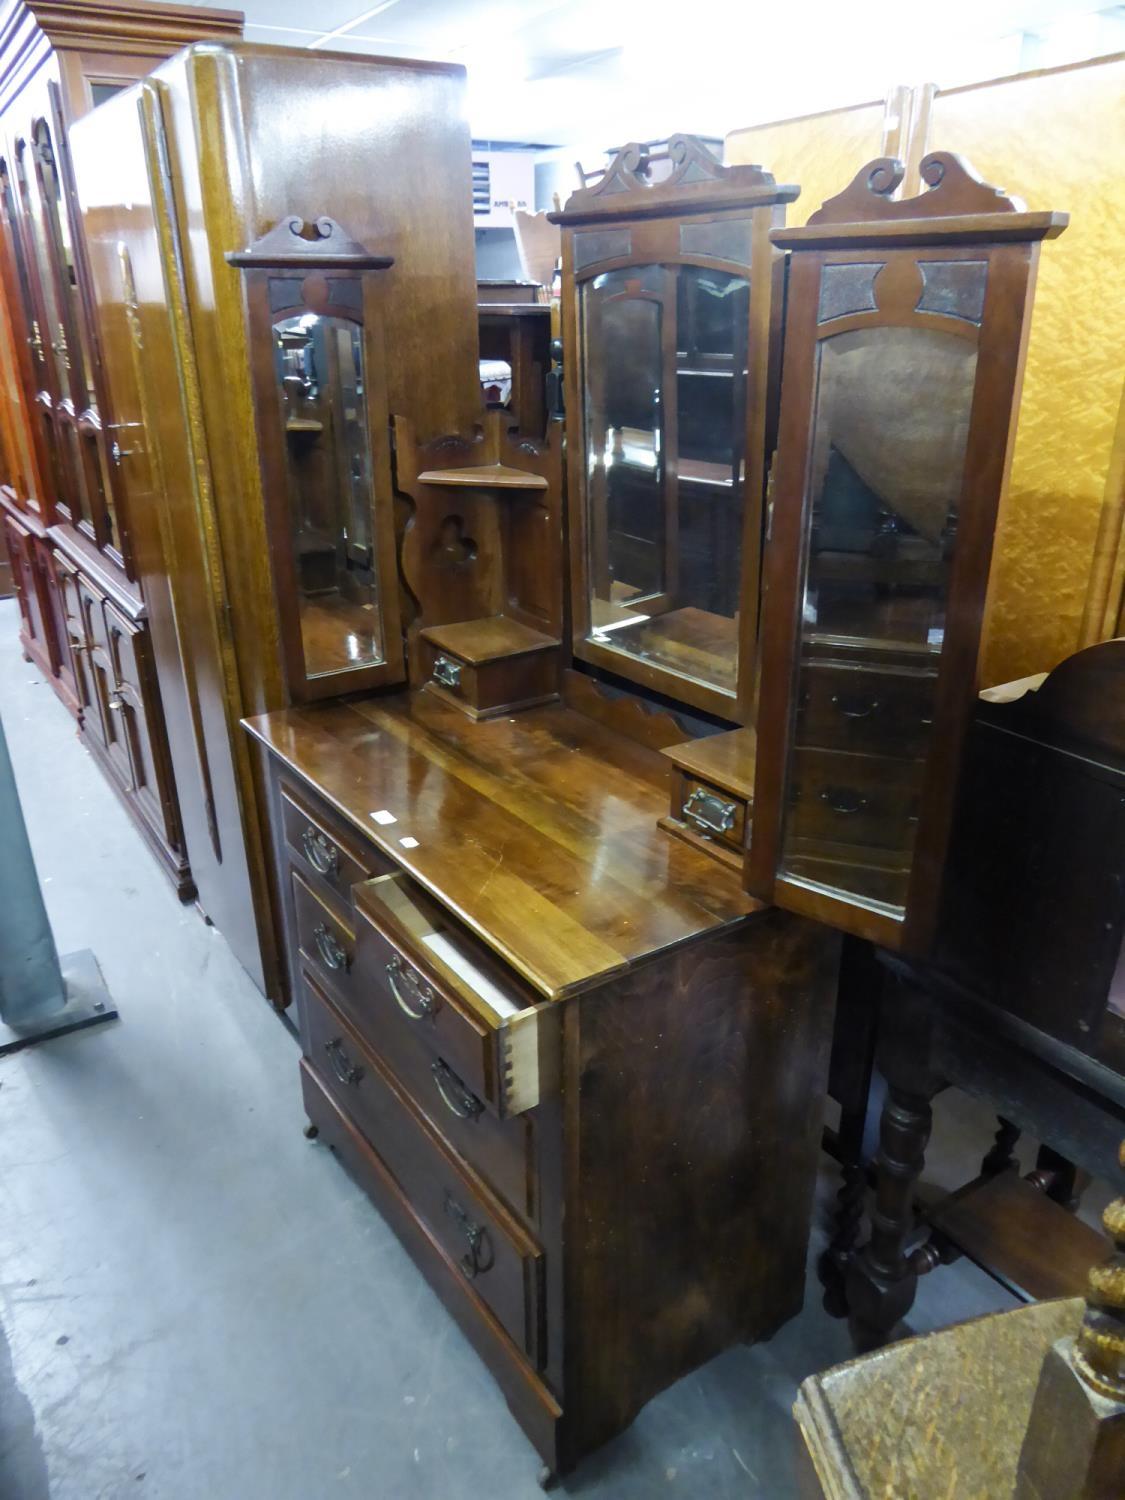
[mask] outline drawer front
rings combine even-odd
[[[803,746],[898,756],[909,759],[923,755],[928,747],[932,725],[936,677],[933,673],[867,670],[823,664],[806,664],[801,673],[796,723],[796,743]]]
[[[334,819],[294,787],[282,782],[280,788],[282,819],[286,841],[297,865],[313,888],[326,887],[348,901],[352,884],[392,869],[392,865],[371,846],[364,847],[359,839],[344,834]]]
[[[383,1024],[381,1012],[361,984],[331,990],[332,1001],[370,1051],[381,1061],[440,1136],[520,1215],[533,1222],[539,1213],[535,1126],[529,1115],[500,1119],[488,1109],[445,1058],[431,1046],[431,1037]],[[308,990],[307,963],[303,964],[302,985]]]
[[[359,987],[354,973],[355,943],[353,932],[340,916],[315,894],[297,870],[291,870],[291,878],[299,949],[320,981],[338,995],[348,995],[352,1005],[357,1004]]]
[[[912,848],[920,801],[924,762],[798,748],[793,755],[787,807],[787,845],[803,840],[840,847],[853,847],[899,852]]]
[[[684,773],[679,777],[680,807],[675,815],[697,834],[740,852],[745,846],[747,831],[747,805],[743,800],[724,790]]]
[[[543,1364],[543,1255],[541,1249],[482,1184],[463,1170],[347,1022],[312,981],[307,984],[303,1021],[306,1058],[333,1100],[352,1119],[396,1179],[415,1212],[513,1340],[537,1369]]]
[[[405,1059],[419,1048],[433,1060],[442,1059],[474,1097],[495,1110],[498,1091],[495,1037],[479,1019],[466,1015],[451,996],[413,961],[413,954],[395,945],[359,912],[356,938],[357,966],[363,987],[365,1012],[370,1014],[371,1035],[378,1036],[380,1049],[395,1065],[406,1066]]]
[[[477,715],[488,715],[524,704],[545,701],[558,695],[558,676],[557,653],[553,650],[534,651],[471,664],[423,639],[421,646],[428,686],[450,697]]]

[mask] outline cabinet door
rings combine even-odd
[[[43,606],[34,556],[34,540],[28,532],[9,517],[5,521],[5,529],[22,620],[22,629],[27,649],[38,657],[42,666],[49,658]]]
[[[147,636],[143,627],[130,620],[110,602],[105,601],[104,612],[109,653],[112,664],[115,696],[111,705],[129,757],[133,793],[145,817],[167,843],[178,844],[176,821],[169,774],[149,723],[149,709],[155,702],[155,676],[151,669]]]
[[[94,712],[88,715],[84,726],[104,753],[111,773],[123,790],[132,788],[132,767],[121,718],[122,702],[118,697],[104,611],[105,597],[86,576],[79,573],[77,582],[83,631],[89,649],[86,654]]]
[[[60,586],[57,568],[59,555],[46,545],[38,548],[38,559],[48,613],[52,639],[52,657],[59,694],[70,711],[77,716],[79,712],[79,702],[73,654],[64,598]]]
[[[52,557],[53,574],[57,588],[66,640],[68,644],[79,715],[96,714],[88,662],[89,643],[84,623],[82,605],[78,584],[78,571],[64,554],[56,550]]]

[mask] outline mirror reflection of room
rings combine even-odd
[[[696,266],[647,265],[611,270],[593,279],[583,291],[584,377],[586,384],[591,615],[592,641],[735,695],[744,492],[744,449],[750,288],[746,278]]]
[[[302,640],[308,675],[315,676],[384,660],[371,528],[371,458],[366,418],[361,325],[344,319],[307,312],[275,322],[275,365],[286,435],[290,499],[291,542],[298,587]]]

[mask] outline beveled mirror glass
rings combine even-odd
[[[833,335],[819,342],[795,705],[784,814],[782,871],[788,877],[900,917],[904,908],[930,739],[977,358],[975,341],[931,329],[880,326]]]
[[[306,675],[314,677],[384,661],[384,650],[372,532],[372,460],[366,413],[361,325],[348,319],[307,312],[282,318],[274,323],[275,371],[285,437],[290,511],[289,537],[297,588]]]
[[[705,684],[733,697],[737,688],[746,408],[746,372],[750,290],[747,278],[689,265],[629,266],[597,275],[581,287],[582,370],[586,432],[586,500],[591,642],[628,657]]]

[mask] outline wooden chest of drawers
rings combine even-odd
[[[303,1046],[302,1087],[307,1118],[363,1183],[492,1371],[523,1429],[556,1473],[622,1429],[653,1394],[731,1343],[765,1337],[800,1307],[820,1117],[807,1103],[824,1091],[837,943],[826,930],[745,899],[735,874],[655,826],[668,792],[664,760],[560,705],[482,724],[427,692],[265,716],[247,726],[265,747],[277,884]]]

